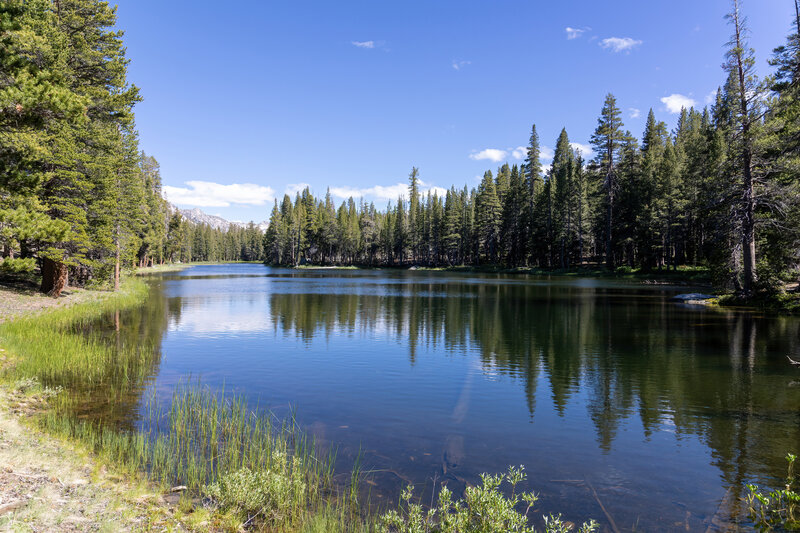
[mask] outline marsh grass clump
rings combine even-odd
[[[203,492],[212,502],[223,510],[236,512],[246,524],[259,517],[278,528],[291,519],[293,509],[302,508],[308,498],[305,474],[302,470],[299,460],[295,457],[290,459],[282,452],[274,451],[272,468],[262,471],[255,471],[244,468],[223,476],[216,482],[205,487]]]
[[[385,533],[461,533],[465,532],[498,533],[514,532],[519,533],[535,533],[535,528],[529,524],[528,514],[538,500],[538,496],[531,492],[516,493],[516,486],[527,478],[521,465],[518,469],[511,466],[505,475],[482,474],[480,485],[467,488],[462,499],[454,500],[452,492],[445,486],[440,490],[437,505],[426,511],[421,504],[412,502],[414,486],[408,486],[402,495],[399,510],[390,510],[379,518],[380,530]],[[546,516],[544,529],[549,533],[558,533],[570,531],[572,526],[563,522],[559,516]],[[579,533],[591,533],[597,529],[597,525],[593,520],[580,526]],[[511,486],[511,495],[505,495],[500,487],[505,483]],[[527,506],[523,513],[517,510],[523,503]]]
[[[762,531],[782,530],[795,531],[800,530],[800,483],[795,472],[796,455],[788,454],[786,458],[788,463],[786,480],[783,488],[770,491],[762,491],[756,486],[752,484],[747,485],[748,493],[745,498],[747,503],[749,517],[756,528]]]
[[[165,490],[174,485],[186,485],[188,495],[203,496],[210,505],[222,513],[235,516],[240,522],[274,528],[291,528],[334,503],[334,507],[341,507],[336,521],[358,523],[361,519],[349,500],[359,487],[340,492],[333,481],[334,457],[332,453],[321,453],[316,446],[292,421],[277,422],[270,411],[248,408],[244,398],[215,393],[197,383],[182,383],[177,386],[167,409],[161,408],[152,397],[143,407],[137,428],[127,430],[75,417],[67,402],[43,414],[40,419],[43,428],[52,433],[82,442],[94,453],[129,473],[142,473]]]

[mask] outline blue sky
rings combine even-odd
[[[486,169],[496,169],[502,162],[519,163],[514,150],[527,144],[531,124],[536,123],[542,145],[551,149],[563,126],[574,143],[587,144],[607,92],[615,93],[627,128],[640,137],[649,107],[672,127],[681,104],[701,106],[725,78],[721,66],[730,28],[723,18],[730,6],[728,0],[618,1],[437,1],[381,0],[357,2],[191,1],[119,0],[118,27],[125,29],[130,81],[140,87],[145,100],[135,108],[142,149],[159,160],[167,196],[182,207],[196,207],[231,220],[265,220],[275,198],[307,184],[320,196],[329,186],[338,202],[348,195],[361,196],[382,208],[404,188],[412,166],[417,166],[426,187],[473,186]],[[771,49],[784,42],[793,14],[792,0],[743,0],[761,75],[768,74]]]

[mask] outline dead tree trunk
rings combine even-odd
[[[48,258],[44,258],[42,262],[42,281],[40,291],[55,298],[59,297],[64,288],[68,285],[68,268],[66,264],[52,260]]]
[[[734,0],[734,7],[731,17],[734,25],[733,48],[729,54],[739,82],[739,106],[742,149],[741,157],[742,165],[742,202],[741,215],[742,237],[743,267],[743,294],[748,297],[752,295],[756,278],[755,214],[754,181],[752,172],[753,149],[751,128],[752,124],[750,101],[753,97],[748,90],[753,88],[748,76],[748,70],[752,68],[752,58],[746,56],[744,37],[745,30],[740,16],[738,0]]]

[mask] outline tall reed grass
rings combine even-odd
[[[344,490],[334,483],[334,453],[321,453],[313,441],[291,421],[278,421],[268,410],[250,410],[242,396],[225,397],[223,392],[216,393],[197,383],[182,383],[175,389],[168,408],[163,408],[153,396],[145,404],[136,428],[132,430],[122,430],[97,421],[79,419],[71,415],[71,400],[63,398],[40,418],[41,426],[51,433],[81,442],[99,456],[130,473],[140,472],[165,489],[178,485],[186,486],[191,493],[208,498],[225,509],[239,514],[242,521],[260,518],[273,527],[296,529],[320,513],[335,518],[341,530],[364,530],[359,509],[350,501],[358,491],[357,486]],[[249,503],[254,499],[264,504],[262,508]],[[352,483],[359,483],[357,474]]]

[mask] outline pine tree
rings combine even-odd
[[[409,246],[411,253],[411,258],[412,262],[417,262],[419,258],[420,247],[422,235],[422,221],[419,188],[419,172],[416,167],[412,167],[412,171],[409,175],[409,200],[408,223],[408,234]]]
[[[732,11],[726,16],[733,27],[733,33],[726,56],[725,67],[735,81],[735,87],[734,126],[735,135],[731,140],[731,144],[735,146],[736,167],[740,175],[737,187],[741,194],[741,199],[735,213],[741,228],[742,270],[742,291],[745,297],[751,296],[755,288],[756,274],[756,241],[755,198],[754,155],[760,102],[763,90],[754,73],[755,66],[754,51],[748,47],[746,22],[740,11],[739,0],[732,0]]]
[[[613,233],[615,198],[618,189],[616,164],[619,155],[619,151],[624,135],[622,129],[621,112],[617,106],[615,97],[609,93],[606,97],[598,122],[598,126],[591,138],[591,143],[595,148],[597,155],[596,162],[600,170],[605,197],[605,257],[608,268],[614,268]]]
[[[487,171],[478,189],[476,200],[476,220],[479,233],[478,238],[479,252],[490,263],[495,263],[497,259],[501,220],[501,205],[495,189],[495,184],[491,172]]]
[[[573,234],[573,204],[575,160],[573,151],[570,145],[566,130],[562,129],[556,144],[550,176],[554,182],[551,187],[552,191],[552,228],[549,245],[553,253],[558,253],[560,269],[569,268]]]
[[[69,79],[67,36],[57,28],[56,17],[48,0],[29,1],[10,0],[0,4],[0,73],[0,149],[0,233],[4,269],[29,269],[48,254],[58,257],[57,245],[70,238],[70,227],[67,222],[52,216],[40,195],[49,173],[49,165],[55,156],[53,149],[58,133],[71,125],[83,125],[87,122],[86,112],[89,101],[70,86]],[[52,281],[45,288],[56,297],[64,286],[58,287]],[[64,285],[67,279],[63,268],[59,268]],[[14,257],[18,248],[21,257]]]
[[[531,127],[531,134],[529,140],[529,144],[526,151],[525,167],[526,185],[526,199],[525,222],[526,230],[528,234],[526,255],[532,255],[534,246],[533,237],[535,233],[535,204],[541,189],[542,185],[539,139],[535,124]]]

